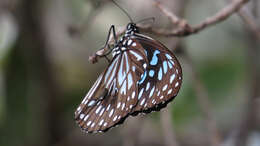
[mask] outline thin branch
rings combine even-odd
[[[157,0],[153,0],[156,7],[164,14],[169,18],[172,23],[178,26],[178,28],[174,28],[173,30],[153,28],[151,25],[138,25],[138,26],[142,31],[152,33],[156,35],[168,37],[180,36],[178,37],[191,35],[199,32],[210,26],[214,25],[221,22],[225,20],[240,9],[243,5],[249,1],[250,0],[237,0],[232,2],[228,5],[212,16],[207,18],[199,24],[193,27],[189,24],[188,24],[186,20],[182,19],[181,19],[176,15],[170,11]],[[104,47],[89,57],[89,61],[93,63],[97,62],[99,57],[100,57],[107,52],[108,48]],[[125,30],[125,28],[119,27],[121,28],[117,31],[116,35],[119,36],[123,34]],[[109,42],[110,44],[114,41],[110,40]]]
[[[259,47],[259,43],[252,33],[251,32],[248,41],[248,45],[250,46],[246,49],[248,60],[247,64],[249,73],[249,77],[250,77],[248,86],[250,87],[249,94],[246,98],[246,105],[244,113],[242,115],[241,122],[239,125],[238,131],[237,131],[235,139],[235,145],[238,146],[242,146],[246,145],[246,143],[251,131],[256,127],[257,123],[258,106],[259,104],[258,102],[260,98],[260,91],[259,93],[260,87],[260,73],[259,54],[260,54]]]
[[[193,86],[197,95],[198,101],[198,103],[203,114],[206,118],[207,127],[208,127],[210,134],[209,136],[211,145],[214,146],[219,146],[221,141],[220,135],[218,130],[216,121],[214,117],[212,116],[214,115],[212,110],[211,107],[212,107],[209,100],[209,96],[207,91],[201,80],[200,80],[195,68],[192,62],[193,62],[188,53],[184,51],[184,54],[183,52],[185,59],[186,59],[189,66],[192,77],[193,83],[194,84]]]
[[[225,20],[229,17],[234,13],[238,11],[243,5],[249,1],[250,0],[237,0],[232,2],[228,5],[212,16],[207,18],[197,25],[196,24],[193,28],[190,24],[188,24],[186,20],[179,18],[174,13],[170,11],[157,0],[153,0],[156,7],[158,7],[160,11],[168,17],[173,24],[177,24],[179,27],[171,30],[159,29],[155,29],[150,26],[146,25],[148,26],[141,27],[143,30],[148,32],[153,33],[157,35],[168,37],[177,36],[186,36],[197,33],[203,30],[208,27],[216,24],[221,22]]]
[[[171,12],[162,5],[161,4],[159,1],[155,0],[156,2],[154,4],[156,7],[160,9],[160,10],[164,15],[168,17],[168,19],[173,23],[171,24],[175,24],[180,27],[184,29],[191,29],[188,27],[190,27],[187,23],[187,21],[183,19],[181,19],[175,14]]]
[[[245,7],[241,9],[240,10],[238,13],[242,20],[244,21],[248,28],[255,37],[260,41],[260,29],[259,24],[256,23],[258,22],[256,22],[254,17],[253,16],[249,11],[247,7]]]
[[[172,123],[172,118],[171,114],[169,110],[169,106],[168,108],[165,108],[164,111],[161,111],[161,116],[160,118],[161,122],[160,122],[162,126],[164,137],[166,145],[167,146],[179,146],[179,144],[177,142],[175,134],[173,131],[174,131],[173,127],[171,121]]]
[[[259,109],[258,110],[260,98],[260,91],[259,93],[260,87],[260,70],[259,57],[260,53],[259,49],[260,33],[259,28],[260,28],[257,24],[256,19],[246,7],[245,8],[240,10],[238,14],[244,22],[245,22],[249,38],[248,41],[248,48],[246,49],[247,55],[247,60],[249,75],[250,79],[248,80],[250,81],[248,86],[250,87],[249,95],[246,99],[246,107],[240,122],[239,127],[235,136],[236,136],[234,142],[236,146],[242,146],[246,145],[248,139],[251,131],[256,128],[257,124],[257,117]],[[256,8],[258,7],[253,7],[253,12]]]

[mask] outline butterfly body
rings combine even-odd
[[[134,116],[140,113],[149,113],[152,111],[158,111],[169,103],[177,94],[180,88],[182,81],[182,70],[180,65],[174,54],[158,41],[139,33],[138,27],[133,23],[129,23],[125,33],[121,39],[115,44],[112,53],[113,58],[106,69],[99,77],[87,94],[78,108],[75,113],[75,119],[84,132],[103,132],[121,123],[130,115]]]

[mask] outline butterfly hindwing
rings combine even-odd
[[[174,55],[163,45],[157,41],[142,35],[137,34],[135,39],[140,45],[139,50],[142,49],[146,52],[147,61],[143,72],[141,80],[138,83],[138,93],[139,91],[138,100],[138,104],[132,112],[135,114],[141,112],[148,113],[152,111],[159,110],[163,107],[176,96],[180,88],[182,81],[182,71],[179,63]]]

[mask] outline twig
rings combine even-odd
[[[199,32],[210,26],[214,25],[221,22],[226,19],[234,13],[238,11],[243,5],[249,1],[250,0],[238,0],[234,1],[227,6],[220,10],[219,12],[212,16],[207,18],[199,24],[193,27],[187,23],[187,21],[183,19],[181,19],[176,15],[170,11],[165,7],[158,1],[157,0],[153,0],[156,7],[158,7],[161,11],[164,14],[169,18],[172,23],[177,25],[179,27],[171,30],[169,30],[154,28],[153,29],[151,25],[138,25],[138,26],[142,31],[152,33],[156,35],[168,37],[180,36],[178,37],[191,35]],[[89,57],[89,61],[93,63],[97,62],[99,57],[103,55],[108,49],[106,46]],[[119,32],[118,30],[116,34],[118,36],[119,36],[123,34],[125,30],[125,28],[120,28]],[[112,41],[113,40],[108,41],[111,43]]]
[[[197,93],[198,103],[199,105],[203,114],[206,118],[207,127],[208,127],[210,134],[209,139],[210,137],[210,142],[212,146],[219,146],[220,144],[221,139],[220,136],[217,126],[216,121],[213,116],[214,115],[211,108],[212,107],[209,100],[209,96],[207,91],[205,87],[199,78],[192,62],[193,62],[189,55],[184,50],[184,56],[187,61],[188,62],[194,85],[193,86],[195,89],[196,95]]]
[[[164,14],[170,19],[173,24],[176,24],[180,27],[171,30],[159,29],[155,29],[150,26],[146,25],[148,26],[140,27],[145,31],[147,31],[153,33],[157,35],[168,37],[177,36],[186,36],[197,33],[208,27],[216,24],[221,22],[226,19],[234,13],[238,11],[243,5],[249,1],[250,0],[238,0],[234,1],[222,9],[214,15],[205,19],[205,20],[198,24],[193,27],[189,24],[188,24],[186,20],[179,18],[165,7],[157,0],[153,0],[156,7],[158,7],[160,11]]]
[[[257,28],[257,25],[255,19],[253,17],[247,8],[246,8],[239,10],[239,14],[241,18],[245,22],[248,32],[249,36],[248,43],[248,48],[246,49],[248,61],[248,68],[250,80],[250,85],[249,83],[250,89],[249,94],[246,100],[247,101],[246,105],[245,110],[241,119],[241,122],[237,131],[235,139],[235,145],[238,146],[242,146],[246,145],[248,137],[249,137],[250,133],[257,125],[257,115],[259,115],[258,111],[259,111],[260,92],[259,93],[260,87],[260,70],[259,57],[260,53],[259,49],[260,43],[259,45],[260,35],[259,28]],[[258,7],[253,7],[256,8]]]
[[[164,137],[166,145],[167,146],[178,146],[179,144],[177,142],[175,135],[173,131],[174,131],[173,129],[172,122],[171,118],[172,118],[171,114],[169,110],[169,106],[168,108],[165,108],[164,111],[161,111],[161,118],[160,116],[161,123],[163,130]]]
[[[250,82],[248,86],[250,86],[250,89],[248,97],[246,99],[246,105],[245,110],[242,116],[240,125],[239,126],[237,134],[235,138],[235,145],[238,146],[243,146],[245,145],[251,131],[256,127],[257,115],[259,114],[258,111],[259,100],[260,94],[259,89],[260,91],[260,74],[259,53],[260,55],[259,47],[259,43],[258,43],[256,38],[252,37],[253,35],[251,32],[251,37],[248,41],[250,42],[248,43],[249,47],[245,50],[247,50],[248,60],[248,68],[249,72]]]
[[[191,29],[189,25],[186,20],[182,19],[181,19],[175,14],[169,11],[169,10],[162,6],[160,2],[156,0],[154,1],[156,1],[155,4],[156,7],[159,8],[162,13],[165,14],[172,23],[173,24],[175,24],[181,28],[186,29],[184,30],[188,30]]]
[[[260,42],[260,28],[259,26],[255,20],[252,15],[246,7],[245,7],[241,9],[240,9],[238,13],[241,18],[245,23],[245,25],[246,23],[249,30],[250,30],[253,35],[255,35],[255,36]]]

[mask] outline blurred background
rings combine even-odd
[[[105,59],[100,59],[98,63],[92,64],[88,61],[88,57],[104,45],[109,28],[113,24],[117,27],[125,26],[129,21],[123,12],[108,0],[0,0],[0,146],[7,146],[84,146],[135,146],[221,146],[260,146],[260,41],[251,30],[240,15],[235,14],[228,19],[218,24],[207,28],[196,34],[185,37],[162,37],[151,34],[146,34],[159,40],[175,53],[183,68],[183,84],[178,96],[167,107],[159,112],[128,118],[123,125],[102,134],[84,134],[74,122],[74,112],[77,107],[98,76],[108,64]],[[177,15],[187,20],[191,25],[198,24],[206,18],[213,15],[230,3],[230,1],[198,0],[161,0],[161,4]],[[155,17],[154,28],[172,29],[172,25],[167,18],[153,4],[153,0],[116,0],[123,7],[135,21],[150,17]],[[244,6],[258,24],[258,32],[260,29],[260,1],[252,0]]]

